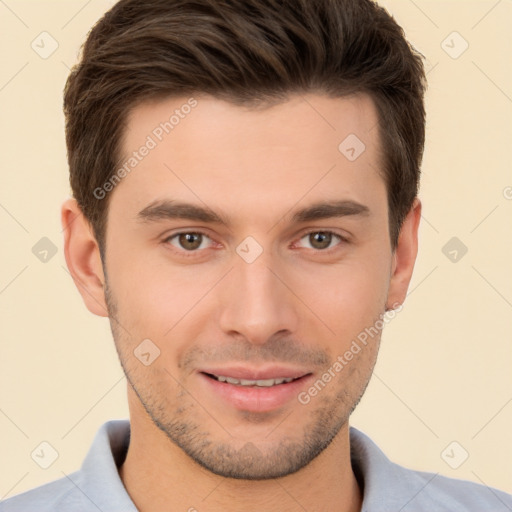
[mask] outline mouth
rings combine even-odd
[[[198,374],[205,397],[211,398],[216,403],[219,399],[224,408],[227,403],[238,410],[254,412],[269,412],[297,402],[299,393],[308,386],[313,378],[313,373],[303,369],[294,369],[283,367],[270,367],[263,370],[258,370],[241,367],[228,367],[230,368],[202,369]]]
[[[259,379],[255,380],[251,379],[238,379],[231,377],[222,375],[218,375],[202,372],[208,377],[209,377],[220,382],[225,382],[229,384],[240,386],[249,387],[261,387],[265,388],[272,387],[277,385],[286,384],[299,379],[303,377],[291,378],[282,377],[265,379]]]

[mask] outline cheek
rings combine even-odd
[[[214,329],[215,309],[219,307],[218,295],[228,282],[221,279],[229,268],[221,262],[179,266],[170,263],[160,251],[151,251],[125,247],[117,240],[112,243],[109,264],[109,281],[118,304],[118,312],[120,319],[135,339],[149,338],[164,346],[173,339],[176,343],[186,329],[188,339],[195,339],[202,329]],[[377,247],[373,246],[354,250],[336,263],[322,264],[296,259],[280,262],[283,277],[293,292],[288,299],[303,320],[301,329],[306,329],[315,339],[320,335],[327,341],[334,330],[336,340],[348,341],[373,323],[384,307],[389,281],[389,271],[390,257],[384,259],[382,243]],[[173,350],[181,350],[175,344]]]
[[[341,262],[331,265],[294,269],[294,286],[299,296],[306,298],[305,302],[318,317],[335,332],[337,339],[344,339],[348,336],[352,336],[374,322],[376,317],[384,310],[389,282],[389,262],[383,258],[372,257],[371,255],[354,254]]]
[[[108,276],[117,301],[120,319],[134,336],[153,339],[162,341],[169,338],[178,328],[194,319],[193,324],[202,323],[197,317],[210,301],[210,294],[222,273],[215,266],[173,266],[162,257],[151,260],[145,254],[132,252],[132,258],[119,258],[118,264],[114,265],[114,256],[112,260],[112,270]]]

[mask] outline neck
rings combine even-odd
[[[132,410],[130,443],[126,458],[119,472],[124,485],[132,500],[140,512],[162,512],[172,510],[222,512],[240,511],[257,512],[264,510],[268,512],[319,510],[326,512],[360,512],[362,496],[351,466],[348,423],[344,425],[330,445],[308,465],[295,473],[280,478],[267,480],[241,480],[222,477],[212,473],[198,464],[167,438],[165,434],[155,426],[145,412]]]

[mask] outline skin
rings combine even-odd
[[[319,94],[289,97],[289,101],[263,109],[248,109],[206,96],[195,96],[199,104],[110,192],[104,268],[96,240],[73,198],[62,206],[67,265],[89,311],[100,316],[109,316],[118,353],[127,377],[132,439],[120,475],[138,510],[279,511],[285,510],[360,511],[362,495],[350,463],[349,417],[370,381],[381,337],[375,336],[307,405],[294,398],[270,411],[250,412],[223,399],[209,387],[199,370],[209,364],[243,364],[258,368],[276,362],[308,369],[313,378],[300,389],[305,392],[350,346],[353,340],[385,312],[404,301],[416,257],[421,204],[417,199],[403,223],[397,248],[393,251],[389,235],[386,187],[382,177],[377,112],[372,100],[364,95],[333,99]],[[123,146],[125,158],[142,145],[154,128],[189,98],[174,98],[138,105],[129,116]],[[186,202],[216,212],[227,224],[179,218],[140,219],[139,212],[160,199]],[[366,206],[364,213],[301,221],[293,220],[294,213],[319,202],[350,201]],[[367,149],[352,163],[337,148],[349,134],[356,134]],[[143,339],[149,339],[160,349],[160,356],[146,367],[133,353]],[[249,264],[235,250],[250,235],[264,251]],[[201,231],[206,235],[192,251],[185,238],[173,235]],[[318,232],[338,235],[322,239]]]

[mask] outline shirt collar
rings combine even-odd
[[[96,505],[98,509],[113,512],[138,512],[125,488],[119,475],[118,469],[126,457],[130,436],[130,425],[128,420],[113,420],[102,425],[97,434],[77,476],[75,483],[86,497]]]
[[[101,426],[83,463],[81,469],[73,480],[82,493],[100,509],[115,512],[138,512],[125,488],[118,473],[118,469],[125,459],[130,439],[130,425],[128,420],[112,420]],[[389,509],[398,509],[412,500],[425,484],[423,479],[415,478],[413,473],[390,461],[370,438],[354,427],[350,427],[351,464],[363,493],[362,512],[378,509],[384,502]]]
[[[375,510],[381,510],[384,504],[387,510],[404,510],[438,475],[412,471],[392,462],[368,436],[353,427],[350,427],[351,460],[353,469],[363,490],[363,500],[361,512],[369,512]]]

